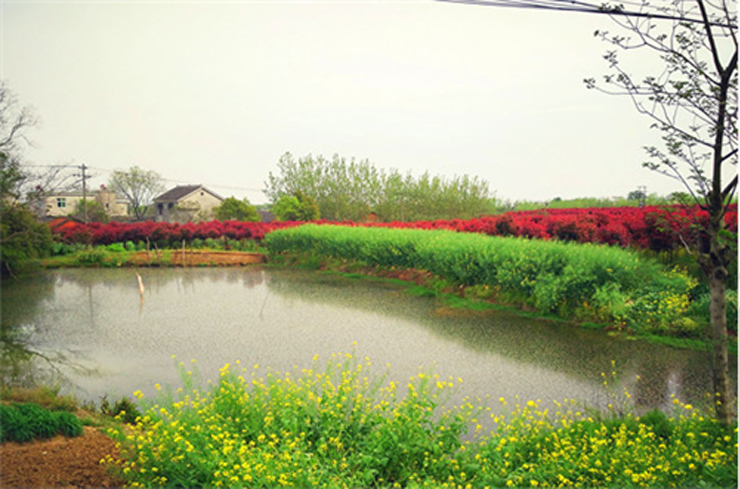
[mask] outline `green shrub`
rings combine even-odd
[[[93,248],[88,250],[78,253],[77,257],[77,261],[80,265],[87,266],[102,265],[105,263],[109,256],[105,249],[99,248]]]
[[[34,266],[34,260],[45,257],[50,255],[54,243],[50,228],[46,223],[38,222],[34,214],[22,205],[8,204],[4,199],[0,204],[0,213],[2,217],[0,224],[0,272],[3,277],[27,270]]]
[[[101,399],[100,410],[101,413],[109,416],[116,417],[127,423],[131,424],[135,422],[137,418],[141,416],[138,406],[128,398],[123,397],[111,405],[106,396]]]
[[[104,247],[105,250],[109,252],[118,253],[126,251],[126,248],[123,243],[113,243]]]
[[[671,331],[676,323],[691,331],[682,320],[688,309],[689,294],[697,282],[679,270],[667,270],[658,262],[619,248],[597,245],[498,237],[438,230],[422,230],[306,225],[272,232],[266,235],[264,243],[272,253],[297,252],[340,259],[363,261],[373,266],[407,268],[426,270],[458,285],[495,287],[497,300],[534,308],[567,318],[576,317],[582,320],[623,323],[636,331]]]
[[[21,403],[23,404],[0,405],[0,442],[12,441],[22,443],[38,439],[47,439],[59,434],[71,437],[82,435],[83,430],[81,421],[71,413],[64,411],[53,412],[31,403]]]

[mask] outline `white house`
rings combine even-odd
[[[78,203],[85,198],[87,202],[96,202],[101,205],[109,217],[121,217],[128,216],[128,206],[126,200],[118,198],[114,192],[108,190],[102,185],[100,189],[91,191],[84,193],[80,190],[62,191],[42,193],[33,204],[38,215],[42,217],[53,217],[66,216],[75,212]]]
[[[168,222],[182,222],[208,220],[213,219],[213,209],[221,204],[225,199],[201,185],[189,185],[187,186],[178,186],[160,195],[153,200],[156,220]]]

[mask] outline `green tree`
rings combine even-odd
[[[49,226],[36,220],[35,216],[24,205],[12,204],[7,206],[3,206],[0,224],[0,268],[3,275],[11,275],[26,268],[30,260],[44,257],[49,255],[53,242]]]
[[[69,215],[75,218],[83,221],[87,218],[87,222],[93,222],[108,223],[110,219],[104,207],[97,201],[88,199],[85,203],[82,198],[75,202],[74,210]]]
[[[17,100],[5,83],[0,83],[0,272],[4,275],[10,275],[24,268],[29,260],[47,255],[53,243],[49,226],[39,222],[26,206],[18,202],[22,185],[28,177],[21,167],[21,151],[27,130],[34,126],[37,121],[30,107],[19,107]]]
[[[336,155],[331,160],[309,156],[295,160],[290,153],[285,153],[278,163],[279,175],[270,173],[264,191],[275,205],[285,196],[290,197],[300,190],[314,199],[323,218],[340,221],[344,220],[363,221],[374,211],[383,221],[464,218],[476,217],[491,212],[491,199],[488,183],[475,177],[462,176],[448,179],[426,173],[417,179],[409,175],[401,175],[395,168],[388,171],[378,170],[368,161],[347,160]]]
[[[280,221],[310,221],[320,219],[320,214],[319,207],[312,198],[298,189],[292,196],[283,195],[275,205],[272,210],[276,217]]]
[[[239,200],[234,197],[229,197],[224,200],[222,204],[213,210],[215,218],[222,221],[230,220],[254,222],[260,221],[260,216],[256,208],[250,204],[249,200],[246,198]]]
[[[112,174],[109,181],[108,188],[114,192],[125,197],[129,204],[130,210],[138,220],[142,219],[146,213],[148,207],[154,198],[164,190],[163,179],[157,172],[150,170],[143,170],[137,166],[133,166],[127,171],[116,170]]]

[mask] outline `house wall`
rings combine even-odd
[[[77,204],[83,197],[77,194],[58,194],[51,196],[45,196],[41,199],[39,213],[48,217],[55,217],[66,216],[74,212]],[[114,193],[109,191],[97,191],[87,195],[86,201],[90,202],[98,202],[105,208],[108,216],[113,217],[128,216],[128,208],[127,204],[117,201]]]
[[[202,189],[196,191],[177,202],[177,204],[171,202],[155,203],[157,217],[157,221],[176,222],[183,223],[193,221],[204,221],[213,219],[213,209],[218,206],[221,205],[222,201],[208,192]]]
[[[68,215],[74,211],[76,203],[82,197],[73,195],[57,195],[53,196],[47,196],[42,199],[41,207],[40,211],[46,216],[56,217]]]
[[[197,207],[201,219],[206,220],[213,218],[213,209],[218,206],[221,205],[222,201],[208,192],[203,190],[198,190],[184,199],[180,203],[180,207]]]
[[[106,190],[104,191],[98,191],[95,195],[95,200],[103,206],[108,216],[113,217],[128,216],[128,207],[127,203],[117,201],[115,193]]]

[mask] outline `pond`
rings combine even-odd
[[[601,408],[609,401],[601,373],[606,374],[614,391],[628,390],[638,410],[670,406],[672,395],[692,404],[703,404],[711,387],[709,353],[674,349],[621,338],[559,322],[528,318],[509,311],[474,311],[448,307],[440,298],[409,296],[404,287],[385,281],[353,278],[316,272],[251,268],[142,269],[81,269],[44,272],[21,281],[2,282],[2,380],[12,384],[55,383],[84,400],[117,399],[138,390],[152,396],[155,384],[179,386],[178,362],[199,371],[202,379],[215,379],[225,363],[240,361],[242,365],[284,371],[310,367],[316,354],[321,365],[336,353],[354,353],[361,358],[368,357],[379,373],[387,370],[389,379],[403,382],[420,372],[435,373],[446,379],[452,377],[459,385],[453,403],[467,396],[493,399],[489,405],[497,410],[498,398],[547,401],[573,399]],[[737,360],[732,357],[734,391],[737,387]],[[136,273],[140,273],[146,290],[141,298]]]

